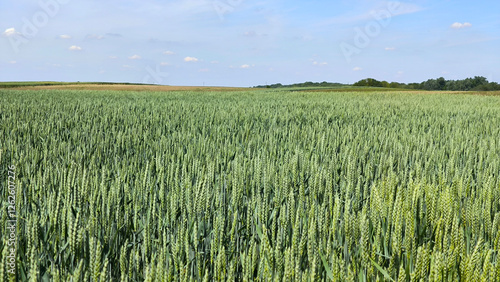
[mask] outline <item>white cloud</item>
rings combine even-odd
[[[326,62],[319,62],[315,61],[314,60],[313,65],[324,66],[328,65],[328,63]]]
[[[70,39],[73,38],[69,35],[60,35],[59,38],[62,39]]]
[[[164,52],[163,53],[163,54],[168,55],[172,55],[176,54],[172,51],[166,51]]]
[[[8,63],[12,64],[16,64],[18,62],[14,61],[11,61]]]
[[[211,61],[211,64],[218,64],[220,62],[216,61]]]
[[[393,51],[397,49],[394,47],[386,47],[385,50],[388,51]]]
[[[472,26],[472,24],[468,22],[462,23],[457,22],[453,23],[450,27],[454,29],[458,29],[467,28]]]
[[[70,47],[69,46],[69,50],[74,51],[80,51],[83,49],[79,46],[74,45]]]
[[[117,59],[119,57],[115,56],[109,56],[110,59]]]
[[[167,62],[161,62],[160,65],[163,66],[168,66],[171,64]]]
[[[6,29],[3,33],[3,35],[8,37],[13,36],[20,34],[21,33],[19,33],[14,29],[16,28],[10,28]]]
[[[360,67],[357,67],[353,68],[353,71],[359,71],[364,70]]]
[[[133,60],[137,60],[141,59],[141,56],[137,55],[134,55],[129,57],[127,58]]]
[[[199,61],[197,58],[193,57],[185,57],[184,60],[186,62],[195,62]]]
[[[246,64],[244,64],[240,66],[240,68],[245,69],[250,68],[250,65]]]

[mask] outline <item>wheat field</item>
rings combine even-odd
[[[52,90],[0,90],[0,186],[3,203],[0,212],[2,228],[8,225],[9,167],[15,166],[15,204],[17,216],[15,274],[9,273],[9,234],[2,231],[0,247],[0,280],[61,281],[457,281],[500,281],[500,98],[493,96],[455,95],[424,92],[374,92],[202,91],[140,91]]]

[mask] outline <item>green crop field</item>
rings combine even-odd
[[[200,91],[156,92],[61,90],[41,90],[37,91],[0,89],[0,184],[1,200],[0,280],[65,281],[438,281],[500,281],[500,97],[426,92],[390,91],[329,92],[268,90],[204,92]],[[10,274],[14,264],[17,276]]]

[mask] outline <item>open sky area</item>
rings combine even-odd
[[[364,78],[402,82],[420,82],[431,78],[462,79],[474,76],[484,76],[490,81],[500,82],[500,0],[475,1],[447,0],[390,2],[374,0],[311,1],[202,0],[161,1],[153,0],[40,0],[1,0],[0,5],[0,81],[86,81],[131,82],[194,86],[251,86],[276,83],[290,84],[308,81],[352,83]]]

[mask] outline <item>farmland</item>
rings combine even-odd
[[[95,89],[39,89],[0,89],[0,190],[3,201],[0,215],[2,228],[9,225],[8,178],[15,169],[16,251],[16,274],[18,280],[91,281],[138,281],[384,281],[500,281],[500,97],[458,93],[399,91],[329,91],[243,90],[236,91],[181,89],[170,91],[118,91]],[[9,271],[9,233],[2,230],[0,280],[17,279]]]

